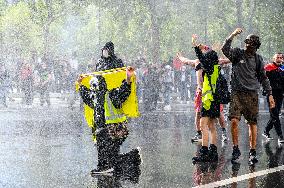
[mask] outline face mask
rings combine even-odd
[[[102,56],[106,58],[110,57],[109,56],[108,50],[106,50],[104,49],[102,53]]]

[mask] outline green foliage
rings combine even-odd
[[[31,13],[29,8],[27,4],[22,1],[14,6],[11,6],[6,9],[1,17],[1,29],[0,27],[1,36],[3,36],[3,49],[8,55],[17,57],[22,56],[28,56],[31,51],[39,50],[40,51],[42,47],[41,32],[39,25],[34,24],[31,18]]]
[[[7,4],[5,0],[0,0],[0,24],[1,50],[6,53],[1,56],[10,57],[29,57],[34,50],[40,56],[47,54],[52,58],[56,56],[69,55],[76,51],[83,63],[100,55],[100,50],[104,43],[110,41],[114,41],[116,53],[128,60],[134,60],[139,56],[143,56],[150,62],[159,62],[175,55],[177,51],[182,51],[191,58],[195,58],[191,45],[191,35],[195,33],[199,35],[199,41],[219,48],[225,39],[235,28],[240,26],[244,28],[244,33],[235,40],[233,46],[242,46],[244,37],[251,32],[261,35],[262,43],[260,53],[269,58],[277,51],[283,51],[284,34],[283,30],[284,2],[269,0],[213,0],[209,1],[203,0],[128,0],[114,1],[108,0],[84,1],[64,0],[66,1],[54,0],[20,1],[14,4]]]

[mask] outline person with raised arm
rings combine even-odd
[[[259,36],[252,34],[248,35],[244,41],[245,43],[245,48],[243,49],[237,47],[233,49],[231,46],[233,39],[244,31],[240,28],[236,28],[225,41],[222,47],[222,52],[232,63],[231,90],[231,100],[229,110],[229,118],[231,122],[231,129],[233,146],[232,159],[232,163],[238,162],[241,153],[238,146],[239,134],[238,127],[242,114],[247,122],[249,129],[250,152],[249,153],[249,165],[253,165],[258,162],[256,154],[257,125],[258,109],[259,111],[258,102],[258,92],[261,84],[267,94],[270,105],[270,108],[274,108],[275,105],[269,80],[265,74],[263,58],[255,52],[260,48],[261,44]]]
[[[179,51],[177,54],[177,58],[178,58],[185,64],[195,68],[197,80],[197,84],[195,96],[194,100],[195,114],[195,127],[197,132],[195,136],[190,140],[193,142],[197,142],[201,140],[202,138],[202,133],[200,125],[200,121],[201,115],[200,116],[201,109],[201,105],[202,101],[201,100],[202,92],[203,78],[201,65],[199,60],[198,59],[194,60],[189,60],[191,59],[185,58]],[[221,106],[219,121],[219,123],[222,129],[222,141],[225,142],[228,140],[226,128],[226,125],[224,117],[224,113]],[[219,64],[225,64],[229,63],[229,60],[224,58],[219,58]],[[193,46],[194,46],[198,45],[196,43],[197,35],[193,34],[192,37]],[[205,46],[203,50],[204,54],[208,48],[209,50],[209,46]]]

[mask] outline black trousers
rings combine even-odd
[[[283,93],[281,92],[271,92],[273,93],[273,97],[275,102],[275,108],[269,110],[270,112],[270,118],[265,129],[265,130],[268,134],[270,130],[274,127],[278,136],[282,136],[281,124],[280,121],[279,116],[282,105],[283,97]],[[268,97],[267,100],[268,102]],[[269,103],[268,104],[269,106]]]
[[[24,80],[22,87],[22,91],[24,94],[22,102],[23,104],[30,105],[33,103],[33,86],[32,81],[26,80],[25,82]]]
[[[107,128],[104,128],[96,134],[97,141],[98,161],[98,170],[105,170],[110,168],[114,168],[116,171],[120,171],[124,169],[125,168],[125,164],[131,165],[135,165],[140,162],[140,158],[139,153],[137,149],[134,149],[127,153],[121,154],[120,151],[120,147],[124,141],[125,141],[126,137],[117,139],[112,139]]]
[[[46,101],[49,106],[50,104],[50,98],[48,85],[44,85],[46,86],[42,86],[39,88],[40,100],[40,104],[43,105],[45,101]]]
[[[188,93],[187,82],[183,81],[180,83],[180,96],[182,101],[184,101],[188,100]]]

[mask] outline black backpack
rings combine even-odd
[[[220,102],[220,104],[228,104],[230,101],[230,95],[231,95],[229,90],[228,87],[227,81],[223,75],[224,74],[219,73],[219,75],[217,79],[216,88],[215,93],[214,93],[216,97],[216,100]]]
[[[215,100],[221,104],[228,104],[230,101],[231,94],[229,90],[227,81],[223,75],[220,70],[221,69],[219,66],[219,77],[218,75],[216,86],[215,93],[213,93],[214,100]],[[211,81],[211,76],[208,77],[208,78],[211,89],[212,88]]]

